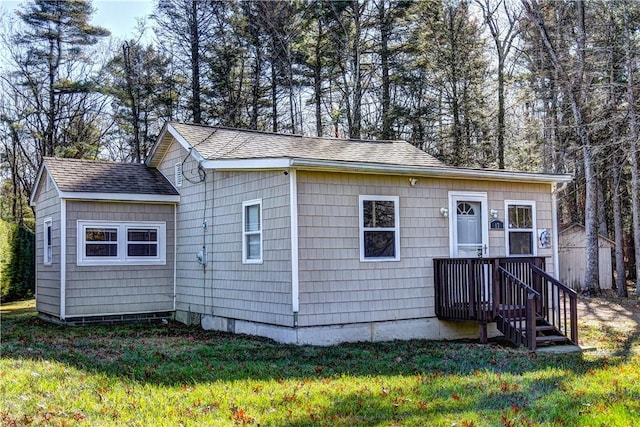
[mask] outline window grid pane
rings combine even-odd
[[[529,229],[533,227],[532,212],[532,206],[516,205],[510,205],[509,208],[509,228],[524,229]]]
[[[509,250],[510,254],[515,255],[533,255],[533,241],[531,232],[509,232]]]

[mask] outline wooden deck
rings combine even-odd
[[[434,259],[436,310],[437,317],[444,320],[477,321],[480,325],[480,342],[487,342],[486,327],[487,323],[496,322],[499,330],[516,345],[524,344],[532,351],[541,343],[569,342],[578,345],[577,322],[577,294],[544,271],[545,259],[540,257],[512,258],[455,258]]]

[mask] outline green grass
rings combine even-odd
[[[265,425],[288,426],[326,425],[507,426],[552,425],[640,426],[640,355],[624,349],[637,347],[637,334],[629,334],[626,341],[611,343],[615,356],[533,354],[494,343],[486,346],[473,343],[420,341],[352,344],[326,348],[285,346],[265,340],[208,332],[174,323],[166,325],[134,325],[106,327],[59,327],[37,320],[32,301],[2,306],[0,376],[0,417],[5,425],[77,425],[190,426]]]

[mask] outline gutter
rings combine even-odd
[[[349,162],[303,159],[291,159],[291,166],[301,169],[309,169],[325,171],[342,171],[377,174],[416,175],[427,177],[437,177],[455,179],[479,179],[493,181],[529,182],[552,183],[567,183],[573,180],[573,176],[566,174],[559,175],[497,170],[490,170],[438,167],[392,165],[368,163],[364,162]]]
[[[251,159],[204,160],[201,165],[207,169],[220,170],[278,170],[295,168],[299,170],[308,170],[330,172],[346,172],[370,174],[400,175],[454,179],[478,179],[488,181],[498,181],[553,184],[554,183],[567,183],[573,180],[573,176],[566,174],[561,175],[495,170],[470,169],[436,166],[413,166],[397,165],[363,162],[354,162],[296,158],[257,158]]]

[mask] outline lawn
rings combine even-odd
[[[31,302],[2,305],[0,375],[0,416],[4,425],[85,425],[184,426],[251,425],[299,426],[317,425],[516,426],[545,425],[640,426],[640,362],[638,329],[630,329],[606,342],[594,325],[580,332],[597,340],[596,345],[607,350],[570,355],[549,355],[512,348],[499,342],[484,346],[471,342],[439,342],[421,341],[350,344],[326,348],[286,346],[260,339],[208,332],[174,323],[151,325],[60,327],[38,321]]]

